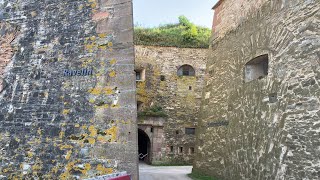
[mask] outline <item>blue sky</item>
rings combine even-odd
[[[213,16],[213,10],[210,9],[216,4],[217,0],[133,0],[133,5],[134,23],[141,25],[145,27],[153,27],[157,26],[161,24],[174,23],[178,21],[178,16],[185,15],[192,22],[198,25],[205,26],[211,28],[212,24]]]

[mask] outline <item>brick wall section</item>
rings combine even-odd
[[[213,29],[214,37],[219,38],[223,37],[225,34],[232,30],[233,30],[238,27],[241,22],[245,21],[247,15],[258,10],[264,2],[268,1],[266,0],[255,0],[253,4],[251,0],[220,0],[219,4],[215,7],[215,11]]]
[[[0,18],[7,23],[21,28],[18,38],[10,44],[16,49],[13,56],[9,53],[1,52],[1,56],[11,60],[12,64],[4,74],[4,78],[8,85],[0,94],[0,170],[0,179],[83,179],[117,172],[126,171],[131,174],[134,180],[138,180],[137,130],[136,115],[133,35],[132,4],[130,0],[63,0],[47,1],[29,0],[23,1],[8,0],[0,2]],[[64,76],[64,70],[78,70],[83,68],[93,70],[92,75],[82,76]]]
[[[6,66],[9,64],[14,53],[14,50],[12,46],[11,47],[11,42],[14,40],[17,35],[17,28],[3,21],[1,22],[0,20],[0,92],[2,91],[4,84],[3,80],[3,76],[5,71]]]

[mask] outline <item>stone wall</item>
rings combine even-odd
[[[153,162],[157,161],[177,163],[192,163],[194,154],[189,153],[189,148],[194,148],[195,144],[195,135],[185,135],[185,128],[193,128],[197,126],[198,114],[200,106],[202,89],[203,87],[207,49],[198,49],[165,47],[135,46],[136,56],[136,70],[144,70],[145,74],[144,80],[137,82],[137,99],[141,105],[140,112],[155,106],[160,106],[167,116],[163,128],[159,130],[163,133],[163,141],[158,138],[159,145],[155,144],[158,148],[154,153]],[[186,64],[191,65],[195,70],[195,76],[178,76],[177,72],[180,67]],[[148,118],[144,117],[139,117],[138,125],[143,125]],[[183,147],[183,152],[179,153],[178,150],[179,147]],[[173,146],[173,152],[170,152],[170,146]],[[160,128],[157,124],[153,126]]]
[[[320,142],[319,138],[320,128],[320,92],[319,88],[320,82],[320,4],[318,0],[303,1],[299,0],[283,1],[270,0],[263,4],[260,9],[245,16],[245,20],[223,38],[213,43],[207,65],[207,73],[208,77],[204,91],[197,137],[196,159],[194,163],[194,171],[199,172],[227,180],[246,179],[258,180],[271,179],[309,179],[315,180],[320,178]],[[263,54],[267,54],[269,58],[269,67],[267,75],[249,82],[245,82],[245,66],[247,62]]]
[[[1,65],[0,74],[5,85],[0,95],[0,179],[63,179],[86,178],[117,172],[126,171],[137,180],[137,138],[134,65],[132,5],[130,0],[79,0],[67,1],[31,0],[23,1],[5,0],[0,2],[0,36],[1,48],[0,61]]]
[[[4,86],[6,86],[7,85],[3,83],[4,73],[5,69],[10,62],[14,52],[14,50],[12,46],[10,44],[16,37],[18,32],[17,31],[16,27],[8,23],[6,23],[3,21],[1,22],[0,23],[0,67],[0,92],[2,91]]]
[[[248,16],[247,15],[258,10],[260,8],[262,4],[268,1],[269,0],[254,0],[254,3],[252,3],[252,0],[220,0],[216,5],[214,8],[215,12],[213,26],[213,32],[214,38],[220,38],[230,31],[234,29],[240,24],[246,20]]]

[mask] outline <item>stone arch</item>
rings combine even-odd
[[[152,151],[151,150],[151,141],[147,133],[143,130],[139,128],[138,131],[138,146],[139,160],[144,162],[148,164],[152,163],[151,162]]]
[[[177,72],[177,75],[180,76],[195,76],[195,69],[190,65],[187,64],[180,66]]]

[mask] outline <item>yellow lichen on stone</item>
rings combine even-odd
[[[88,171],[91,170],[91,165],[88,163],[87,163],[84,165],[84,169],[80,171],[85,175],[86,174],[87,174]]]
[[[62,114],[66,115],[70,113],[70,110],[68,109],[64,109],[62,113]]]
[[[113,94],[113,90],[110,88],[105,88],[104,92],[105,92],[106,95],[110,95]]]
[[[87,139],[89,143],[89,144],[94,145],[95,143],[95,139],[93,138],[87,138]]]
[[[60,167],[55,166],[57,167],[53,167],[51,170],[51,172],[56,174],[58,172],[59,168]]]
[[[101,33],[97,35],[101,38],[104,38],[108,35],[104,33]]]
[[[41,137],[42,134],[42,130],[39,128],[38,128],[37,132]]]
[[[113,46],[113,43],[112,42],[108,42],[108,46],[111,47]]]
[[[106,140],[105,136],[98,135],[97,137],[97,141],[104,142],[106,142]]]
[[[59,177],[60,180],[67,180],[70,175],[70,173],[69,172],[66,172],[62,173]]]
[[[96,8],[97,7],[97,3],[95,2],[91,4],[92,9],[93,8]]]
[[[80,127],[80,124],[75,124],[75,127],[78,128]]]
[[[42,169],[42,167],[38,164],[36,164],[32,166],[32,170],[34,171],[38,171]]]
[[[59,138],[62,139],[64,137],[65,133],[66,132],[62,131],[59,133]]]
[[[93,95],[100,95],[102,90],[101,88],[94,88],[87,91],[89,92],[89,93]]]
[[[33,153],[29,151],[28,153],[27,151],[27,155],[29,158],[33,157]]]
[[[110,77],[115,77],[116,76],[116,72],[115,71],[111,71],[109,74]]]
[[[110,107],[113,108],[119,108],[121,106],[117,104],[114,104]]]
[[[107,48],[107,46],[103,45],[99,46],[99,49],[104,50],[108,49]]]
[[[115,126],[114,126],[109,129],[105,131],[105,133],[111,136],[111,142],[113,142],[117,140],[117,136],[118,128]]]
[[[107,104],[102,105],[104,106],[95,106],[95,108],[102,109],[108,109],[109,107],[109,105]]]
[[[61,145],[60,148],[60,150],[68,149],[72,149],[74,147],[70,145]]]
[[[100,174],[104,175],[113,173],[113,169],[111,168],[107,168],[100,164],[98,165],[97,166],[96,170],[100,172]]]
[[[89,133],[90,131],[90,136],[92,137],[96,137],[97,135],[97,130],[92,124],[88,129]]]
[[[65,155],[66,160],[69,160],[71,156],[72,152],[71,149],[69,152],[68,150],[66,157]]]
[[[116,64],[117,60],[116,59],[112,59],[110,62],[111,66],[112,65]]]

